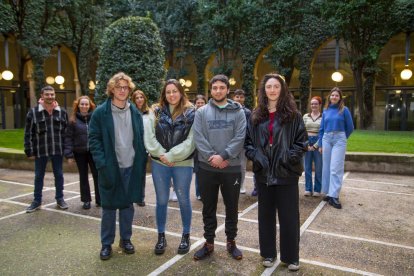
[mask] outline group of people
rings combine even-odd
[[[342,205],[339,200],[339,195],[342,185],[344,173],[344,166],[347,140],[353,131],[354,128],[351,113],[344,103],[343,93],[338,87],[334,87],[328,95],[323,113],[321,113],[322,99],[318,96],[312,97],[310,103],[310,112],[304,115],[303,118],[308,136],[308,149],[305,155],[305,196],[313,196],[318,197],[325,194],[323,199],[335,208],[341,209]],[[312,166],[314,163],[315,173],[314,181],[312,181]]]
[[[255,187],[251,195],[258,195],[259,206],[258,211],[260,253],[265,267],[273,266],[276,258],[276,214],[278,213],[280,228],[280,258],[292,271],[299,270],[299,199],[298,182],[303,170],[303,158],[306,152],[307,180],[309,176],[308,165],[316,155],[318,148],[324,150],[323,164],[333,164],[323,168],[322,187],[318,170],[314,193],[325,193],[331,205],[339,203],[340,153],[346,153],[343,146],[352,131],[339,89],[332,91],[327,111],[320,115],[320,98],[311,98],[312,113],[302,117],[283,77],[273,73],[265,75],[260,84],[257,106],[252,112],[244,107],[244,91],[235,90],[234,101],[228,98],[230,91],[229,79],[224,75],[216,75],[209,82],[211,98],[208,102],[204,96],[197,96],[193,105],[189,100],[180,82],[174,79],[167,80],[162,89],[159,102],[149,108],[147,98],[141,90],[135,90],[135,85],[129,76],[121,72],[114,75],[107,83],[107,100],[96,108],[90,97],[82,96],[75,101],[70,119],[56,101],[54,88],[48,85],[42,89],[39,105],[29,111],[25,131],[25,152],[27,156],[35,159],[35,177],[34,200],[26,210],[30,213],[40,208],[42,201],[43,179],[47,162],[51,159],[55,181],[57,206],[62,209],[69,208],[63,197],[63,181],[62,164],[64,155],[71,164],[75,159],[79,172],[82,207],[90,210],[92,201],[88,180],[88,165],[94,178],[96,206],[102,207],[100,259],[105,260],[110,259],[115,236],[116,214],[119,209],[120,248],[127,254],[135,253],[135,248],[131,241],[134,212],[134,203],[145,207],[145,180],[147,157],[151,158],[151,171],[156,194],[156,219],[158,238],[154,248],[154,254],[163,254],[167,246],[166,230],[167,208],[171,183],[177,195],[182,221],[182,237],[177,249],[178,254],[189,253],[192,212],[190,197],[190,184],[195,171],[196,197],[202,200],[205,244],[194,254],[194,260],[201,260],[214,253],[214,243],[217,220],[216,214],[219,191],[222,195],[225,208],[225,233],[227,237],[227,251],[235,260],[241,260],[243,256],[235,241],[237,235],[239,193],[245,193],[244,182],[246,157],[252,161]],[[306,183],[306,193],[312,194],[312,184]],[[345,133],[341,133],[341,127],[345,127]]]

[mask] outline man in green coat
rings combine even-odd
[[[112,256],[112,246],[115,237],[116,219],[116,210],[119,209],[120,247],[126,254],[133,254],[135,250],[131,240],[134,211],[133,203],[141,201],[141,189],[146,157],[146,153],[143,141],[143,121],[140,113],[128,100],[130,92],[134,90],[135,86],[129,76],[121,72],[116,74],[108,81],[107,90],[108,99],[95,110],[91,118],[89,136],[90,149],[98,171],[98,178],[102,209],[101,232],[101,238],[102,248],[100,252],[100,258],[105,261]]]

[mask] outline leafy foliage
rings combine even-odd
[[[130,76],[136,84],[138,88],[144,91],[148,97],[150,102],[154,101],[158,98],[165,72],[163,65],[164,61],[164,53],[158,29],[151,19],[140,17],[126,17],[118,20],[111,24],[104,32],[100,49],[100,57],[97,70],[97,84],[95,97],[95,101],[99,103],[103,101],[105,97],[105,91],[108,80],[115,74],[121,71]]]

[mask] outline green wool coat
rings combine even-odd
[[[141,195],[142,179],[144,179],[145,169],[146,153],[143,140],[143,119],[137,108],[132,103],[130,107],[132,124],[134,137],[133,140],[133,145],[135,152],[135,156],[128,191],[124,190],[121,180],[121,176],[115,150],[114,125],[111,108],[111,99],[108,99],[94,111],[89,126],[89,145],[98,173],[99,190],[101,198],[101,204],[103,208],[112,209],[122,209],[128,207],[132,202],[141,202]]]

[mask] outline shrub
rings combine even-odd
[[[109,79],[115,74],[122,71],[131,77],[138,88],[145,92],[151,103],[158,99],[163,80],[165,76],[164,61],[164,53],[162,43],[157,26],[153,22],[150,18],[136,17],[126,17],[113,22],[104,32],[100,49],[100,55],[97,70],[97,84],[95,94],[95,100],[98,104],[106,99],[106,86]]]

